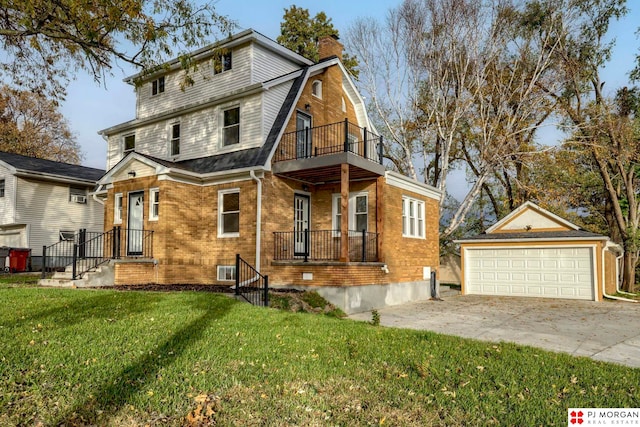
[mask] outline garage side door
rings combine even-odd
[[[498,249],[488,248],[466,249],[464,262],[465,266],[464,276],[466,293],[472,294],[516,296],[555,297],[560,298],[594,300],[593,289],[594,280],[592,248],[584,247],[564,247],[560,248],[506,248]]]

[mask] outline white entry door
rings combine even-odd
[[[137,192],[133,193],[129,193],[128,206],[127,246],[127,255],[142,255],[143,251],[143,229],[144,225],[143,220],[144,196],[144,192]]]
[[[294,197],[294,229],[295,251],[294,255],[308,255],[308,245],[305,245],[305,234],[309,227],[309,196],[297,194]]]

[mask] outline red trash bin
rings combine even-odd
[[[9,251],[9,267],[11,272],[23,272],[27,271],[28,263],[30,256],[31,249],[11,248]]]

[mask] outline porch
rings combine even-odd
[[[274,261],[301,261],[305,262],[314,261],[344,261],[342,250],[341,230],[306,230],[300,231],[284,231],[274,232]],[[378,249],[378,233],[363,231],[349,230],[347,240],[348,260],[355,262],[379,262]]]
[[[340,180],[345,168],[340,165],[347,165],[350,179],[364,179],[384,175],[385,169],[382,164],[383,156],[383,138],[371,132],[366,128],[359,127],[346,119],[342,122],[307,128],[283,134],[273,160],[273,174],[285,176],[304,182],[315,184]]]

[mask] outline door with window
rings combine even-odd
[[[129,193],[128,204],[127,246],[127,255],[143,255],[143,226],[144,192],[140,192]]]
[[[310,237],[305,237],[305,234],[310,235],[305,232],[309,229],[309,204],[310,199],[308,195],[296,194],[294,198],[294,256],[301,256],[308,255],[308,250]]]
[[[297,135],[296,148],[297,158],[306,158],[312,156],[311,147],[311,124],[312,120],[311,116],[297,111],[296,126]]]

